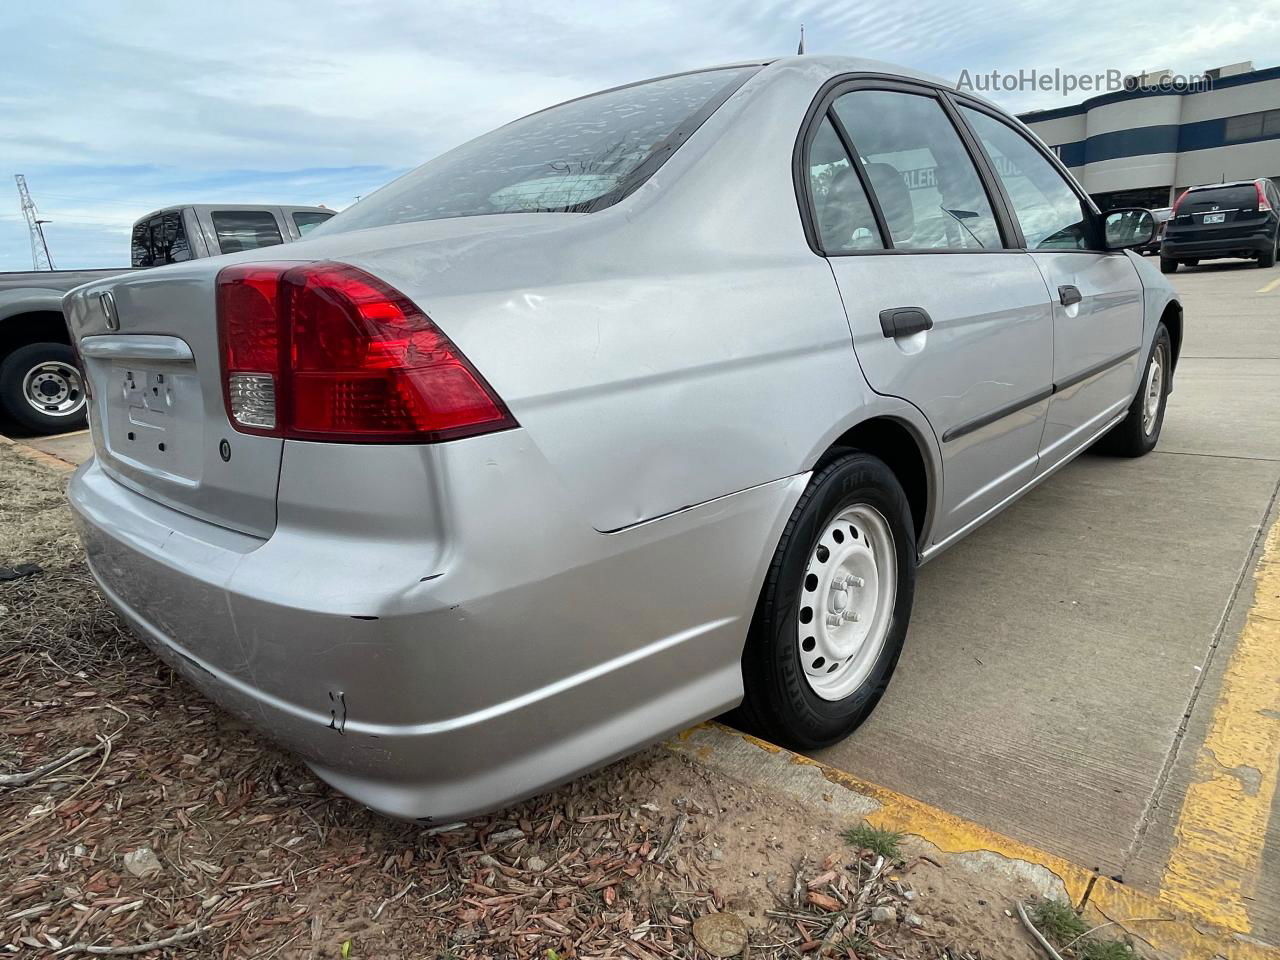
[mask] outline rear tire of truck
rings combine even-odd
[[[1178,262],[1177,260],[1161,257],[1160,262],[1160,269],[1163,274],[1172,274],[1176,272],[1178,268]]]
[[[1098,441],[1094,449],[1099,453],[1121,457],[1135,458],[1146,455],[1156,446],[1161,432],[1172,375],[1172,342],[1166,327],[1162,321],[1157,328],[1136,394],[1124,419]]]
[[[83,428],[86,422],[86,398],[83,380],[72,348],[64,343],[44,342],[25,345],[16,349],[0,363],[0,410],[22,428],[38,434],[60,433]]]

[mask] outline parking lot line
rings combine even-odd
[[[1280,287],[1280,278],[1276,278],[1259,289],[1256,293],[1265,294],[1274,291]]]
[[[1256,575],[1255,597],[1239,640],[1227,665],[1209,731],[1196,762],[1196,777],[1186,793],[1175,830],[1175,838],[1161,884],[1161,899],[1243,934],[1253,929],[1246,905],[1253,898],[1258,883],[1269,820],[1280,771],[1280,523],[1270,530]]]

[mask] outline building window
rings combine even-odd
[[[1224,140],[1229,143],[1256,139],[1264,137],[1280,136],[1280,110],[1271,110],[1226,118]]]

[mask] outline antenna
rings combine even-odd
[[[805,53],[804,44],[804,26],[802,22],[800,25],[800,37],[797,51],[797,55],[802,55]]]
[[[24,174],[15,174],[14,178],[17,185],[21,208],[29,228],[33,269],[53,271],[54,266],[41,225],[50,221],[39,218],[36,207],[29,193]]]

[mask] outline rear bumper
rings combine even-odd
[[[1254,256],[1272,249],[1276,241],[1274,233],[1258,231],[1225,238],[1203,239],[1193,237],[1181,238],[1165,236],[1160,245],[1160,256],[1170,259],[1204,259]]]
[[[544,789],[735,704],[741,698],[740,651],[768,554],[807,478],[800,476],[770,483],[615,534],[599,534],[556,501],[526,502],[543,490],[535,457],[525,457],[521,490],[485,502],[484,530],[505,530],[506,552],[492,552],[485,533],[443,544],[423,543],[412,566],[413,546],[343,538],[294,526],[285,514],[270,540],[258,540],[173,511],[123,487],[91,460],[76,473],[69,493],[93,574],[107,598],[146,644],[202,692],[297,754],[329,783],[375,810],[406,819],[452,820],[501,806]],[[485,496],[482,467],[506,435],[451,444],[478,459],[475,484],[463,497]],[[387,553],[392,563],[364,562]]]

